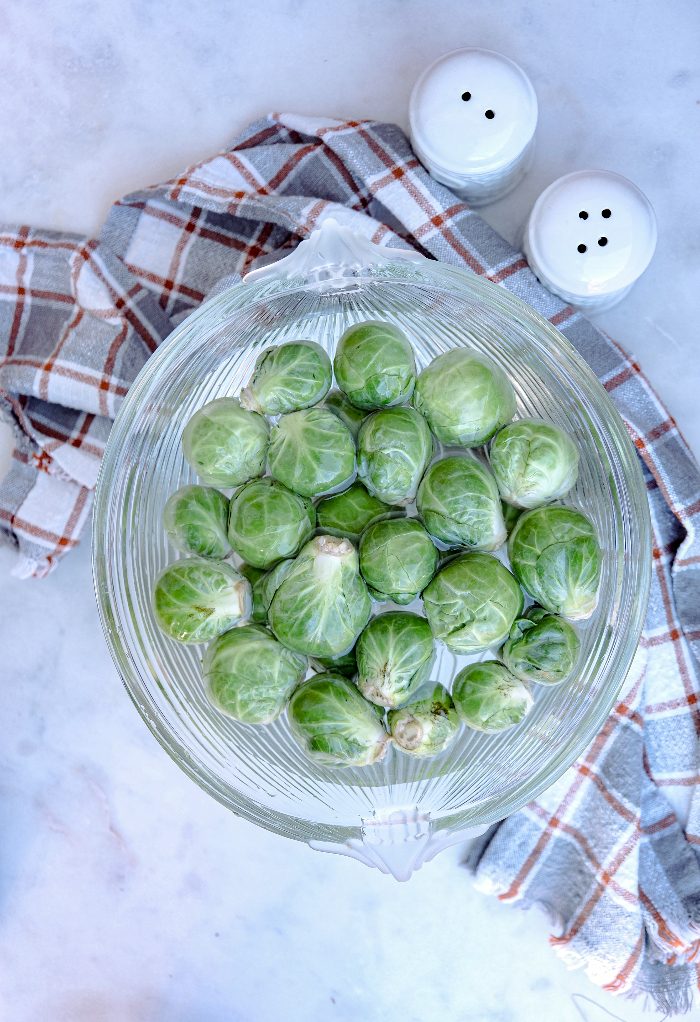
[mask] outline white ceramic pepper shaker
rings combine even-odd
[[[530,267],[543,285],[569,303],[585,311],[596,312],[612,307],[624,297],[650,262],[656,245],[657,232],[655,215],[650,202],[637,186],[622,176],[606,171],[579,171],[559,178],[542,193],[535,204],[525,229],[523,248]]]
[[[447,53],[428,67],[416,82],[411,96],[409,114],[412,146],[416,155],[433,177],[447,186],[472,206],[479,206],[496,201],[515,187],[529,167],[538,113],[537,99],[531,82],[519,66],[503,55],[479,48],[468,48]]]

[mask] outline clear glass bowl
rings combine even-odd
[[[105,635],[117,667],[139,712],[163,747],[198,784],[234,812],[276,833],[365,859],[361,842],[439,841],[497,821],[517,810],[558,778],[595,736],[609,713],[635,652],[645,615],[651,569],[649,508],[636,451],[612,402],[587,365],[557,330],[518,298],[472,273],[432,261],[382,260],[375,265],[316,270],[294,264],[287,277],[271,271],[222,293],[189,317],[151,357],[130,390],[112,430],[98,484],[93,530],[95,587]],[[594,521],[604,554],[599,604],[590,619],[577,625],[583,652],[574,677],[559,687],[533,686],[536,706],[521,725],[497,736],[463,729],[455,745],[435,760],[418,760],[392,749],[384,761],[364,769],[323,768],[308,761],[292,737],[284,714],[268,728],[239,724],[215,711],[205,698],[201,677],[202,647],[182,646],[160,633],[151,610],[151,585],[160,568],[182,555],[170,547],[160,521],[165,502],[174,489],[197,480],[181,455],[182,428],[195,410],[216,397],[239,394],[262,347],[292,339],[313,338],[332,355],[338,339],[349,323],[378,318],[398,324],[413,342],[419,369],[445,349],[467,344],[488,354],[507,370],[517,395],[519,413],[553,420],[575,438],[581,453],[578,483],[563,503],[581,509]],[[439,648],[433,675],[449,687],[455,673],[469,660]]]

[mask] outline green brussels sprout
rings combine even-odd
[[[332,369],[329,356],[318,343],[307,340],[301,340],[267,348],[258,357],[248,386],[241,391],[241,404],[244,408],[274,416],[287,413],[316,404],[325,396],[332,382]]]
[[[338,657],[351,649],[368,620],[371,609],[371,600],[359,571],[357,552],[348,540],[318,535],[304,547],[272,596],[268,614],[270,625],[277,638],[289,648],[299,653],[317,657]]]
[[[270,470],[274,476],[295,492],[308,497],[313,497],[337,487],[350,480],[355,469],[355,444],[350,433],[337,416],[321,405],[284,415],[272,429],[269,453]]]
[[[252,620],[258,624],[267,624],[269,607],[276,590],[294,565],[294,559],[288,559],[277,563],[274,567],[267,572],[263,572],[262,577],[253,582],[253,603]]]
[[[260,592],[260,584],[267,574],[264,569],[259,569],[247,564],[243,563],[239,565],[237,570],[250,582],[252,589],[252,601],[251,622],[258,624],[264,624],[267,620],[267,612],[261,603]]]
[[[455,653],[468,655],[480,652],[503,642],[523,607],[523,594],[514,576],[494,556],[480,552],[470,552],[455,557],[442,568],[423,592],[423,600],[426,614],[434,636]]]
[[[349,327],[340,338],[334,358],[334,369],[338,386],[355,406],[364,410],[373,410],[402,404],[410,399],[415,385],[416,369],[412,346],[400,329],[387,322],[369,321]]]
[[[269,426],[265,418],[258,413],[242,409],[237,398],[225,397],[210,402],[197,411],[188,421],[182,436],[182,448],[185,459],[203,482],[210,485],[225,488],[235,487],[264,473],[269,439]]]
[[[293,557],[314,531],[316,523],[316,511],[311,501],[290,490],[283,484],[267,476],[250,482],[238,490],[231,498],[228,527],[228,538],[235,552],[254,567],[267,569],[280,559]]]
[[[163,525],[170,541],[175,548],[185,553],[191,553],[210,558],[224,558],[232,551],[227,536],[227,526],[229,501],[220,491],[211,487],[193,484],[180,488],[168,498],[163,513]]]
[[[424,419],[413,408],[393,408],[372,413],[363,423],[358,436],[358,476],[372,495],[389,504],[408,503],[414,499],[421,479],[433,456],[433,438]]]
[[[501,507],[506,531],[509,536],[516,523],[523,512],[523,509],[517,508],[501,499]]]
[[[258,581],[265,577],[266,573],[265,569],[261,569],[245,563],[241,563],[236,569],[250,582],[253,589]]]
[[[366,416],[365,412],[355,407],[340,390],[334,389],[327,394],[322,405],[332,411],[349,430],[354,440],[356,441],[362,423]]]
[[[262,603],[260,591],[258,584],[252,585],[252,608],[250,620],[254,623],[260,625],[267,625],[267,611]]]
[[[528,684],[514,677],[498,660],[488,660],[468,665],[458,673],[454,680],[452,696],[458,715],[470,728],[490,733],[504,731],[521,722],[533,705],[533,699]]]
[[[597,604],[601,565],[601,553],[592,524],[580,511],[563,506],[549,506],[528,511],[521,515],[508,540],[508,554],[514,572],[524,589],[545,609],[572,619],[581,619],[590,616]]]
[[[522,681],[553,685],[563,682],[572,673],[580,652],[580,642],[574,629],[566,620],[539,607],[533,606],[526,611],[522,618],[517,619],[513,625],[509,636],[501,650],[500,654],[507,668],[514,676]]]
[[[203,661],[203,672],[206,695],[214,707],[236,720],[248,724],[270,724],[283,710],[292,692],[304,677],[308,667],[306,658],[287,649],[273,637],[267,629],[256,625],[246,625],[224,632],[208,646]]]
[[[409,703],[388,713],[388,726],[395,743],[401,751],[420,758],[430,758],[440,755],[455,741],[461,727],[461,723],[450,694],[442,684],[432,682],[424,685],[417,691]]]
[[[496,482],[487,468],[473,458],[466,456],[451,456],[435,462],[429,467],[420,484],[417,496],[417,509],[429,533],[446,544],[486,551],[495,550],[503,544],[507,536],[502,514],[500,498]]]
[[[357,671],[356,652],[356,645],[349,652],[337,657],[315,657],[309,658],[310,666],[316,671],[320,673],[327,673],[339,674],[348,678],[353,678]]]
[[[402,508],[386,504],[370,494],[362,483],[356,481],[348,489],[323,499],[316,505],[317,527],[327,534],[347,538],[354,542],[358,542],[361,534],[372,523],[381,519],[405,514]]]
[[[362,535],[359,546],[360,570],[372,596],[379,601],[391,600],[401,606],[413,602],[433,577],[438,564],[438,551],[422,525],[415,519],[404,518],[377,522],[369,526]]]
[[[470,447],[484,444],[504,425],[511,420],[516,410],[516,400],[512,385],[504,371],[485,355],[469,347],[460,347],[445,352],[434,359],[418,376],[413,397],[413,405],[427,420],[433,433],[443,444]]]
[[[375,707],[362,697],[353,683],[340,675],[328,673],[316,675],[301,684],[292,695],[288,708],[288,719],[292,733],[301,745],[308,758],[319,764],[338,766],[365,766],[384,759],[391,739],[385,730]]]
[[[406,611],[395,611],[382,614],[372,619],[361,634],[356,645],[357,665],[357,684],[364,697],[376,705],[393,708],[400,705],[413,695],[429,675],[434,657],[434,645],[430,627],[426,619]]]
[[[553,424],[537,418],[524,418],[504,427],[495,437],[490,448],[489,459],[503,499],[519,508],[531,509],[561,498],[575,484],[578,474],[579,452],[568,435]]]
[[[165,567],[156,577],[153,594],[153,607],[157,624],[165,634],[179,642],[194,644],[209,641],[251,615],[251,583],[226,562],[213,562],[198,558],[190,558],[178,561]]]

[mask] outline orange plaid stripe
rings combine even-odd
[[[679,1004],[697,982],[700,930],[694,906],[700,895],[700,762],[698,757],[700,621],[700,474],[676,425],[633,360],[574,309],[547,292],[532,275],[523,257],[420,166],[400,128],[369,121],[329,121],[274,113],[250,126],[222,153],[193,166],[170,181],[141,190],[115,203],[98,241],[23,227],[0,232],[4,271],[0,279],[0,382],[7,406],[22,429],[8,479],[0,494],[0,530],[20,547],[23,573],[45,573],[80,536],[110,422],[138,370],[159,342],[197,306],[220,278],[243,272],[257,260],[294,246],[329,215],[382,245],[415,248],[427,256],[473,270],[528,301],[561,332],[592,366],[625,422],[643,463],[654,532],[653,583],[644,635],[632,677],[600,734],[558,784],[491,832],[470,852],[478,883],[506,900],[545,904],[562,921],[562,933],[552,941],[570,964],[586,964],[593,979],[611,991],[672,990]],[[683,834],[664,792],[691,794],[689,821]],[[661,974],[651,958],[667,962]]]

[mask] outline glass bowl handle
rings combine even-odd
[[[415,806],[404,809],[388,808],[375,810],[373,816],[362,820],[361,839],[351,838],[344,843],[336,843],[310,839],[308,843],[313,850],[346,855],[357,859],[370,867],[378,868],[383,874],[390,874],[400,882],[408,881],[413,873],[443,850],[455,844],[470,840],[483,834],[488,828],[487,824],[456,830],[436,830],[429,814],[423,813]]]
[[[275,262],[249,272],[244,278],[244,283],[254,283],[262,280],[302,278],[305,283],[323,283],[349,277],[371,276],[372,270],[397,260],[412,263],[424,263],[426,258],[414,250],[390,248],[372,243],[368,238],[341,225],[333,218],[328,218],[287,256]]]

